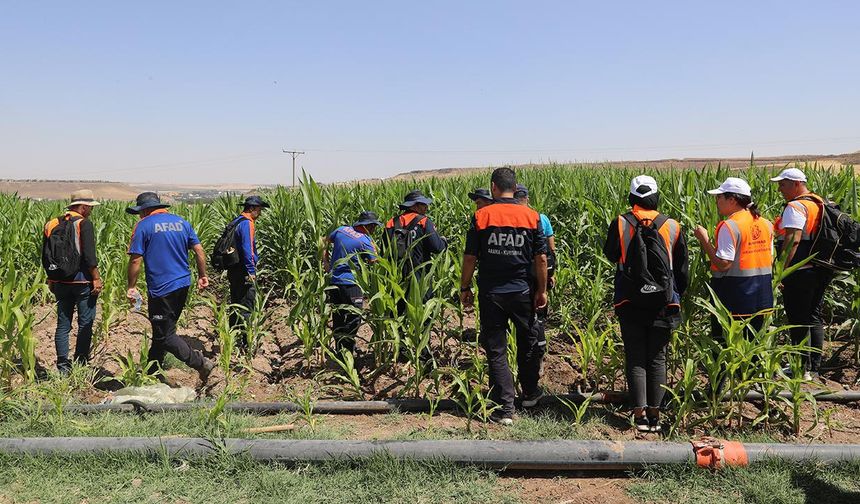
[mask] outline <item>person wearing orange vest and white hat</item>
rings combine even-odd
[[[716,203],[719,214],[727,218],[717,225],[715,232],[715,244],[711,243],[706,229],[699,225],[693,233],[710,259],[712,273],[711,286],[722,304],[729,310],[733,317],[742,318],[752,317],[751,324],[758,331],[764,322],[762,314],[773,310],[772,270],[773,254],[773,227],[770,221],[762,217],[753,201],[749,184],[740,178],[729,177],[718,188],[707,192],[716,196]],[[714,337],[719,340],[723,339],[722,330],[714,319],[713,323]]]
[[[651,176],[641,175],[632,179],[628,199],[632,209],[611,222],[604,247],[604,254],[609,260],[618,264],[615,280],[614,306],[619,320],[624,347],[626,374],[635,427],[642,432],[660,432],[659,413],[667,382],[666,355],[672,331],[680,325],[681,320],[679,307],[680,297],[688,286],[689,266],[687,244],[680,225],[676,220],[662,216],[657,210],[660,198],[656,181]],[[663,254],[671,271],[672,298],[669,303],[659,307],[645,306],[631,295],[624,276],[624,267],[628,260],[636,223],[646,224],[656,228],[664,246]]]
[[[96,239],[93,225],[89,218],[94,207],[100,205],[91,190],[83,189],[72,193],[71,200],[64,215],[47,222],[44,228],[44,240],[48,240],[54,232],[61,230],[64,225],[74,225],[75,241],[80,259],[80,266],[75,274],[67,278],[56,280],[49,280],[49,286],[57,301],[57,324],[55,334],[55,346],[57,354],[57,370],[64,375],[71,373],[72,363],[68,358],[69,346],[69,336],[72,325],[72,318],[76,309],[78,313],[78,331],[74,359],[76,363],[85,364],[89,361],[93,328],[97,307],[97,298],[103,286],[99,272],[96,251]]]
[[[782,293],[786,315],[791,328],[790,333],[792,344],[799,345],[810,335],[810,345],[817,351],[803,355],[805,373],[804,378],[810,380],[818,376],[824,337],[823,319],[821,311],[825,292],[833,277],[832,272],[826,268],[807,263],[782,280]],[[809,257],[812,242],[820,226],[823,199],[809,190],[805,174],[797,168],[790,168],[782,171],[777,177],[771,178],[771,182],[777,182],[779,191],[787,202],[780,217],[776,220],[775,229],[778,243],[788,265],[794,265]]]

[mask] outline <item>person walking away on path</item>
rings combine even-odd
[[[765,315],[773,311],[772,269],[773,255],[773,227],[770,221],[761,216],[753,200],[749,183],[739,178],[729,177],[716,189],[708,191],[715,199],[719,214],[726,218],[715,227],[715,244],[711,243],[707,230],[701,226],[696,227],[694,234],[710,261],[712,276],[710,284],[717,297],[734,319],[749,319],[749,325],[754,331],[747,329],[743,333],[749,338],[762,328]],[[712,337],[725,345],[725,335],[716,317],[711,317]],[[713,390],[720,390],[723,385],[720,381]]]
[[[167,210],[170,205],[162,203],[155,192],[145,192],[138,195],[135,206],[127,208],[128,213],[141,216],[133,231],[128,252],[130,258],[127,274],[127,297],[132,304],[141,297],[136,287],[141,265],[145,265],[145,279],[148,292],[148,308],[152,331],[152,341],[148,358],[163,367],[165,354],[169,352],[198,373],[201,381],[204,385],[215,365],[198,350],[193,350],[188,343],[176,334],[176,324],[185,306],[191,281],[188,258],[188,252],[192,249],[195,255],[198,273],[197,288],[202,290],[210,286],[206,270],[206,256],[195,231],[187,221]]]
[[[97,309],[97,299],[103,286],[98,267],[95,232],[89,217],[94,207],[99,205],[91,190],[82,189],[71,194],[71,201],[64,215],[47,222],[44,227],[43,248],[43,259],[48,277],[49,288],[56,298],[57,310],[57,322],[55,334],[55,346],[57,357],[57,370],[65,376],[71,372],[72,363],[69,359],[69,339],[75,309],[78,315],[78,331],[74,357],[75,363],[84,364],[89,362],[94,322]],[[69,264],[65,270],[55,263],[63,262],[63,256]]]
[[[480,270],[477,279],[480,309],[480,330],[479,341],[487,356],[489,371],[490,399],[500,407],[491,414],[490,419],[503,425],[512,425],[516,391],[507,358],[507,333],[510,321],[516,329],[518,371],[523,404],[536,404],[543,393],[539,383],[541,362],[545,348],[539,345],[534,313],[547,305],[546,241],[541,227],[539,214],[526,206],[520,205],[514,197],[516,186],[516,174],[509,166],[495,169],[491,178],[491,188],[495,203],[479,210],[474,215],[467,233],[462,270],[460,296],[462,306],[467,309],[473,306],[472,279],[476,269]],[[529,281],[533,268],[535,273],[534,283]]]
[[[427,215],[432,199],[423,195],[418,189],[409,192],[399,206],[401,213],[386,222],[383,244],[387,251],[397,251],[397,258],[404,261],[403,286],[407,300],[410,296],[411,276],[416,276],[419,285],[431,268],[430,262],[434,256],[444,251],[447,247],[447,241],[439,235],[433,222]],[[425,303],[434,297],[435,293],[431,287],[420,295]],[[398,315],[403,316],[406,312],[407,304],[405,299],[398,302]],[[432,360],[432,354],[428,349],[422,352],[422,360],[428,362]],[[401,353],[398,358],[404,360],[406,355]],[[399,257],[402,252],[405,256]]]
[[[474,202],[476,206],[476,210],[479,210],[484,207],[493,203],[492,195],[491,195],[490,191],[484,188],[477,188],[468,194],[469,198]]]
[[[239,263],[227,269],[227,277],[229,282],[231,303],[241,307],[230,311],[230,324],[232,328],[239,330],[242,335],[238,341],[239,350],[248,352],[253,336],[250,332],[249,322],[252,314],[256,308],[256,281],[258,257],[256,239],[256,221],[261,215],[264,208],[270,208],[269,204],[258,196],[249,196],[244,200],[242,213],[233,220],[236,248],[239,255]]]
[[[614,282],[614,309],[619,321],[624,348],[627,385],[630,397],[633,424],[639,432],[661,432],[660,411],[667,381],[666,358],[672,331],[681,324],[680,299],[688,286],[689,276],[688,250],[683,230],[678,222],[659,213],[660,195],[656,181],[651,176],[641,175],[632,179],[628,198],[631,210],[610,222],[603,251],[608,260],[617,264]],[[642,283],[637,281],[645,268],[654,280],[668,282],[669,296],[664,296],[658,292],[645,295],[641,293]],[[647,253],[648,264],[640,264],[641,252]],[[656,249],[652,251],[641,251],[641,244]],[[662,296],[653,303],[648,296]],[[634,243],[638,233],[644,240]],[[645,239],[650,234],[654,239]]]
[[[330,287],[327,291],[329,303],[333,305],[333,331],[337,353],[345,350],[355,353],[355,339],[361,324],[362,316],[347,307],[351,306],[359,310],[363,308],[363,292],[356,283],[352,267],[362,260],[372,263],[377,261],[377,251],[371,236],[381,223],[374,212],[363,211],[351,226],[340,226],[324,239],[324,269],[330,273],[329,281]]]
[[[824,323],[822,312],[824,295],[833,278],[833,271],[809,262],[782,279],[782,294],[786,316],[791,327],[790,336],[793,345],[800,345],[810,335],[809,345],[815,350],[803,353],[804,380],[818,379],[824,340]],[[775,222],[775,231],[780,252],[789,267],[809,258],[813,241],[820,227],[823,198],[809,190],[805,174],[796,167],[784,170],[770,181],[778,183],[778,188],[786,203],[781,215]],[[787,367],[784,372],[791,373]]]

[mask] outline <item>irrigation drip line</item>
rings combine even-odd
[[[0,439],[0,453],[32,456],[119,453],[157,453],[173,457],[189,457],[221,454],[240,455],[267,462],[300,463],[335,461],[352,461],[382,456],[423,461],[446,460],[461,465],[476,465],[498,469],[533,470],[606,470],[611,471],[635,469],[648,465],[684,464],[715,468],[732,465],[743,466],[773,459],[797,462],[813,462],[830,465],[860,460],[860,445],[747,444],[709,439],[687,443],[587,440],[518,441],[463,440],[415,441],[277,440],[228,439],[212,441],[201,438],[67,438],[14,438]]]
[[[384,414],[400,412],[413,413],[430,412],[432,404],[430,400],[405,398],[373,401],[318,401],[313,404],[313,413],[354,415],[367,414]],[[105,412],[162,413],[194,410],[214,407],[214,402],[197,402],[173,404],[147,404],[135,401],[123,403],[93,404],[75,404],[65,406],[64,412],[83,414]],[[598,392],[583,394],[579,393],[542,397],[538,406],[549,406],[570,402],[580,404],[588,400],[594,403],[613,404],[624,404],[628,398],[626,392]],[[269,415],[304,411],[302,405],[294,402],[234,402],[226,405],[225,410],[233,412]],[[842,403],[860,402],[860,392],[851,391],[816,394],[815,401]],[[451,411],[459,409],[458,403],[450,399],[441,399],[435,406],[435,411]],[[757,402],[765,399],[762,393],[749,391],[743,399],[747,402]],[[788,392],[782,392],[777,396],[791,400],[793,395]],[[728,401],[728,396],[722,399]]]

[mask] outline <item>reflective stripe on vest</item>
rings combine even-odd
[[[801,236],[801,241],[810,241],[817,231],[820,225],[820,207],[818,203],[805,199],[796,199],[789,202],[786,206],[790,206],[807,217],[805,223]],[[782,237],[786,232],[782,225],[782,214],[776,219],[775,229],[777,234]],[[819,200],[818,196],[811,193],[803,196],[813,197]]]
[[[718,224],[716,230],[716,237],[720,232],[721,228],[725,226],[729,231],[735,246],[735,258],[727,271],[718,271],[715,265],[711,265],[712,274],[714,278],[732,277],[752,277],[772,274],[773,253],[772,249],[773,231],[771,223],[762,217],[755,219],[748,210],[741,210]]]
[[[663,239],[668,255],[670,268],[673,268],[673,256],[672,251],[679,238],[680,232],[680,226],[678,222],[670,218],[668,218],[658,231]],[[635,231],[635,227],[628,222],[623,216],[618,216],[618,227],[621,249],[621,254],[620,265],[625,264],[627,251]],[[634,207],[632,214],[640,221],[646,220],[652,222],[659,214],[660,212],[645,210],[638,207]]]

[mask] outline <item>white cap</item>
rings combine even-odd
[[[789,168],[784,170],[777,176],[770,179],[773,182],[778,182],[782,180],[788,180],[802,182],[806,182],[807,180],[806,176],[800,169],[794,168]]]
[[[706,191],[710,194],[715,195],[727,193],[733,193],[751,197],[751,189],[748,183],[742,179],[734,177],[728,177],[717,189]]]
[[[640,175],[632,179],[630,187],[630,194],[640,197],[646,197],[657,193],[658,191],[657,183],[653,177],[646,175]],[[644,186],[648,188],[648,192],[642,193],[638,192],[639,187]]]

